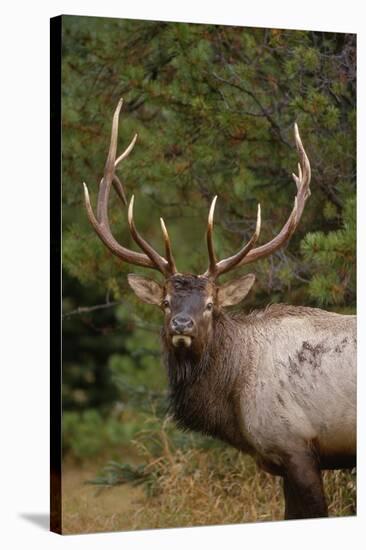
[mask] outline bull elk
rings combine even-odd
[[[111,252],[125,262],[159,271],[164,275],[164,285],[139,275],[128,275],[128,281],[134,292],[142,301],[159,307],[163,313],[162,344],[169,382],[171,406],[177,425],[219,438],[243,452],[251,455],[262,469],[283,478],[286,519],[324,517],[328,514],[322,481],[322,469],[352,468],[356,463],[356,318],[314,308],[277,304],[247,315],[226,313],[226,308],[243,301],[256,279],[251,273],[221,285],[216,282],[220,276],[236,268],[266,257],[287,243],[299,224],[306,201],[310,194],[311,167],[295,123],[295,141],[300,160],[297,175],[293,174],[297,191],[292,212],[278,235],[265,244],[255,247],[260,234],[261,212],[259,204],[255,231],[249,241],[235,254],[225,259],[217,260],[213,239],[213,218],[217,196],[213,200],[209,211],[207,231],[208,269],[201,275],[181,273],[177,270],[168,233],[164,221],[160,219],[165,245],[165,256],[161,256],[138,232],[133,217],[134,197],[129,201],[128,224],[133,239],[143,252],[137,252],[126,248],[117,242],[112,234],[108,218],[108,201],[112,184],[123,202],[127,205],[124,189],[116,173],[116,166],[132,151],[137,135],[120,157],[116,156],[119,113],[122,105],[121,99],[114,113],[109,151],[99,190],[97,212],[93,212],[87,188],[84,183],[85,201],[88,217],[98,236]]]

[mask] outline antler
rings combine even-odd
[[[97,234],[102,241],[109,249],[114,254],[127,263],[159,270],[166,276],[168,276],[176,272],[174,260],[171,250],[170,240],[165,225],[163,232],[167,254],[167,259],[159,255],[148,242],[142,238],[137,231],[133,219],[133,207],[134,197],[132,197],[129,208],[128,221],[132,237],[135,241],[145,253],[141,253],[125,248],[117,242],[111,232],[108,215],[108,203],[111,186],[112,184],[122,201],[127,206],[127,201],[122,184],[115,172],[118,164],[128,156],[134,147],[138,135],[136,134],[129,145],[123,153],[116,159],[119,115],[123,102],[120,98],[114,113],[112,125],[111,137],[109,151],[104,170],[104,174],[99,186],[97,209],[97,216],[95,216],[91,205],[88,189],[84,182],[85,203],[89,220]]]
[[[259,236],[261,215],[260,212],[260,205],[258,205],[257,223],[255,232],[249,242],[235,255],[223,260],[217,262],[214,250],[212,235],[213,231],[213,215],[217,197],[213,199],[210,210],[208,219],[207,240],[209,259],[209,268],[203,275],[207,277],[216,278],[232,269],[255,261],[261,258],[267,257],[287,243],[294,232],[298,225],[307,199],[311,194],[310,190],[311,170],[310,163],[303,146],[300,136],[297,124],[295,122],[294,129],[296,146],[301,160],[298,164],[298,175],[292,174],[297,187],[297,194],[294,201],[294,207],[287,221],[277,236],[267,243],[259,247],[253,248]]]

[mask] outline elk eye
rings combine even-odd
[[[210,302],[206,304],[206,310],[211,311],[213,308],[213,304],[214,303]]]
[[[162,304],[164,308],[168,308],[169,306],[169,301],[167,300],[163,300]]]

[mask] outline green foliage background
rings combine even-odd
[[[151,414],[163,415],[166,383],[159,352],[159,311],[137,303],[127,286],[126,273],[142,271],[119,261],[106,250],[88,223],[83,202],[82,181],[87,182],[94,206],[107,153],[112,115],[120,96],[124,98],[119,135],[120,151],[128,144],[136,131],[139,137],[133,152],[118,170],[128,196],[135,193],[135,216],[140,231],[159,250],[163,253],[159,216],[165,217],[180,271],[204,272],[207,261],[204,235],[209,204],[215,193],[219,196],[216,214],[215,240],[219,256],[230,255],[251,235],[255,224],[257,202],[262,203],[262,244],[278,232],[291,212],[296,188],[291,176],[298,163],[293,136],[293,122],[297,121],[312,167],[312,195],[307,203],[300,226],[287,248],[249,268],[257,275],[257,284],[243,307],[248,310],[279,301],[323,307],[330,310],[354,312],[356,303],[355,254],[356,201],[356,35],[330,33],[64,16],[63,21],[62,106],[62,155],[64,352],[63,356],[64,450],[82,458],[127,444]],[[135,249],[127,230],[126,212],[113,192],[109,211],[114,234],[124,245]]]

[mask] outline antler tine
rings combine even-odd
[[[95,217],[91,204],[88,189],[84,182],[84,190],[85,204],[89,220],[97,234],[102,241],[110,250],[114,254],[127,263],[159,270],[166,276],[169,266],[167,261],[162,257],[147,243],[141,238],[134,227],[134,237],[136,241],[146,253],[135,252],[124,247],[117,242],[111,232],[108,216],[108,202],[111,186],[113,185],[122,201],[127,205],[127,201],[122,183],[114,172],[119,163],[129,155],[136,143],[137,133],[134,137],[129,145],[123,153],[116,159],[119,114],[123,103],[123,99],[120,99],[114,113],[113,117],[110,144],[108,155],[104,170],[104,174],[99,186],[97,209],[97,217]],[[132,225],[134,226],[132,218]]]
[[[122,184],[117,175],[115,173],[113,181],[113,185],[119,197],[125,206],[128,204],[126,195]]]
[[[97,219],[96,219],[91,205],[89,193],[88,188],[85,182],[83,182],[84,194],[85,203],[89,220],[95,230],[95,231],[99,232],[99,223]]]
[[[260,204],[258,204],[257,215],[256,228],[251,238],[248,243],[241,248],[239,252],[232,256],[218,262],[212,263],[212,257],[209,252],[210,262],[209,269],[205,272],[204,276],[216,278],[229,271],[239,264],[245,257],[253,247],[259,238],[261,226],[261,209]],[[212,236],[210,236],[210,242],[212,246]],[[212,222],[211,224],[211,232],[212,230]],[[212,213],[213,215],[213,208]],[[211,215],[211,209],[210,212]]]
[[[115,190],[117,194],[126,207],[128,203],[124,188],[118,176],[114,172],[112,182]],[[136,133],[131,142],[124,152],[116,159],[114,165],[114,169],[116,169],[119,163],[123,160],[128,157],[134,146],[136,142],[138,136]],[[97,212],[98,220],[99,216]]]
[[[114,167],[116,168],[121,161],[128,157],[128,156],[134,147],[135,144],[138,136],[138,134],[135,134],[130,144],[129,145],[121,155],[115,160]]]
[[[300,157],[300,167],[301,169],[299,174],[301,179],[304,173],[304,186],[308,188],[310,183],[311,177],[311,168],[310,163],[302,143],[297,123],[295,121],[294,126],[294,130],[296,146]]]
[[[133,215],[134,199],[134,195],[132,195],[129,206],[128,211],[128,221],[130,229],[131,234],[134,240],[147,255],[151,260],[155,264],[159,267],[160,271],[166,275],[170,275],[170,269],[169,262],[157,253],[153,248],[139,233],[136,228],[134,221]]]
[[[208,273],[214,275],[216,271],[217,260],[214,248],[213,239],[213,224],[214,212],[217,199],[217,194],[213,199],[210,208],[208,218],[207,231],[206,236],[207,244],[209,259],[209,264]]]
[[[172,251],[169,235],[164,221],[163,218],[160,218],[160,222],[165,244],[165,253],[170,269],[170,271],[172,274],[177,272],[176,266],[174,258]]]

